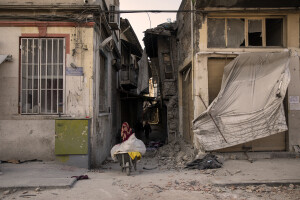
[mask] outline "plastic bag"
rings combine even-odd
[[[116,155],[117,153],[121,152],[125,153],[124,152],[128,153],[129,152],[140,152],[143,156],[146,152],[146,147],[144,143],[140,140],[136,138],[134,134],[132,134],[128,139],[120,144],[115,145],[111,150],[111,155],[112,159],[116,161],[117,160]]]

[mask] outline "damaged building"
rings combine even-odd
[[[177,17],[177,55],[179,115],[179,133],[187,141],[194,144],[197,148],[207,151],[233,152],[238,151],[293,151],[300,145],[299,122],[300,113],[299,108],[299,83],[300,79],[299,70],[299,18],[299,1],[259,1],[237,0],[233,1],[199,0],[195,1],[183,0],[178,11],[191,10],[195,12],[178,12]],[[255,112],[261,112],[262,116],[254,116]],[[267,99],[274,99],[268,103]],[[269,107],[276,104],[278,107]],[[242,85],[246,86],[242,90]],[[276,93],[276,89],[281,91]]]
[[[2,94],[0,98],[0,160],[57,160],[61,162],[82,167],[98,167],[110,153],[110,149],[116,142],[117,135],[123,120],[134,121],[143,105],[138,106],[128,100],[130,90],[137,88],[138,62],[142,55],[142,49],[128,20],[122,18],[120,26],[120,17],[118,13],[110,12],[119,9],[119,0],[102,0],[84,1],[80,0],[56,1],[38,1],[30,2],[5,0],[0,2],[0,62],[0,90]],[[126,109],[130,103],[137,112],[127,112]],[[126,70],[130,70],[129,77],[124,75]]]
[[[146,51],[149,58],[150,58],[151,64],[152,81],[157,84],[158,89],[159,93],[158,98],[158,107],[161,118],[161,125],[168,141],[174,140],[178,135],[178,107],[177,70],[176,34],[176,23],[166,23],[159,25],[155,28],[145,30],[144,42]]]

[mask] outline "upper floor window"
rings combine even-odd
[[[65,112],[63,108],[64,96],[64,39],[60,38],[21,38],[21,78],[20,82],[21,90],[20,98],[21,102],[21,108],[20,110],[22,114],[56,114]]]
[[[173,70],[171,62],[170,54],[168,53],[162,53],[163,63],[164,63],[165,79],[173,79]]]
[[[232,48],[255,47],[280,47],[284,46],[283,37],[283,18],[266,18],[260,17],[262,18],[208,18],[208,42],[207,44],[208,48]]]
[[[100,79],[99,86],[99,112],[101,113],[105,113],[109,112],[107,104],[108,92],[108,83],[107,85],[108,79],[108,71],[107,58],[101,51],[100,56],[100,66],[99,75]]]

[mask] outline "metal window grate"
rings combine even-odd
[[[64,57],[65,53],[64,51],[65,41],[61,38],[21,38],[21,43],[21,114],[56,114],[64,112],[63,106],[64,102]]]

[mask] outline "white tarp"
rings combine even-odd
[[[283,100],[290,80],[289,63],[290,57],[287,51],[282,53],[246,53],[240,55],[226,66],[224,70],[221,89],[218,95],[205,112],[200,115],[193,123],[194,136],[196,146],[207,151],[215,150],[240,144],[275,134],[281,132],[286,131],[287,129],[283,106]]]
[[[143,54],[141,59],[138,63],[139,67],[138,84],[138,94],[139,94],[145,90],[149,87],[149,79],[148,62],[148,57],[145,49],[144,48]]]
[[[0,55],[0,64],[1,64],[5,61],[8,56],[9,55]]]
[[[140,152],[143,156],[146,152],[146,147],[144,143],[140,140],[136,138],[134,134],[133,134],[125,141],[120,144],[115,145],[111,150],[111,156],[115,161],[117,160],[116,155],[117,153],[124,152],[128,153],[129,152]]]

